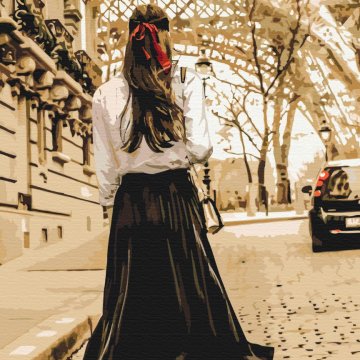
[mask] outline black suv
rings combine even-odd
[[[312,208],[309,212],[310,233],[312,238],[312,248],[314,252],[321,251],[331,247],[337,249],[343,248],[344,244],[352,247],[360,245],[360,159],[350,159],[348,160],[332,161],[328,162],[324,168],[319,174],[314,190],[309,186],[302,187],[302,191],[312,196],[311,202]]]

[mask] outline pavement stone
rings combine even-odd
[[[300,220],[269,223],[265,227],[258,223],[226,227],[219,233],[209,238],[229,296],[245,333],[250,341],[274,346],[276,350],[274,360],[286,359],[299,360],[297,359],[360,360],[360,278],[360,251],[356,250],[342,252],[312,253],[309,238],[307,221]],[[56,297],[65,296],[66,301],[61,302],[53,309],[58,316],[74,309],[81,315],[77,323],[85,321],[91,312],[94,326],[101,310],[101,299],[104,271],[76,271],[67,281],[67,285],[62,290],[56,283],[50,288],[53,293],[49,298],[49,303],[56,301]],[[33,269],[20,276],[25,283],[34,276],[50,290],[46,278],[60,271],[51,272],[50,259],[39,266],[34,262],[26,267]],[[85,347],[80,348],[89,334],[90,325],[77,333],[76,346],[77,353],[72,355],[71,360],[81,360]],[[48,334],[53,329],[40,321],[35,332],[31,332],[30,337],[43,332]],[[92,282],[91,286],[83,291],[80,298],[74,289],[87,283]],[[24,296],[24,292],[20,289],[14,291],[10,301],[17,303],[17,297]],[[50,335],[47,339],[48,348],[56,349],[60,341],[49,341]],[[60,252],[53,263],[61,271]],[[96,300],[98,305],[91,311],[85,308]],[[0,272],[0,284],[10,273]],[[74,334],[74,326],[69,326],[67,338]],[[0,298],[0,308],[9,297]],[[22,346],[30,346],[35,343],[22,341]],[[36,304],[36,298],[28,298]],[[1,355],[0,360],[8,360]],[[69,258],[72,252],[67,252]]]

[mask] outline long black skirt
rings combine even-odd
[[[88,343],[84,359],[89,360],[146,360],[188,360],[273,359],[273,348],[249,343],[242,330],[227,295],[222,281],[206,234],[203,211],[198,197],[197,190],[185,168],[153,174],[138,173],[125,175],[116,195],[109,240],[102,316]]]

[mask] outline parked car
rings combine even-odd
[[[311,201],[312,208],[309,212],[310,233],[312,238],[312,248],[314,252],[322,251],[331,247],[337,249],[350,245],[351,247],[360,246],[360,158],[358,159],[353,159],[328,162],[320,172],[314,187],[310,186],[303,186],[302,191],[312,196]]]

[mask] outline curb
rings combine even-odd
[[[274,218],[263,218],[243,219],[235,220],[237,219],[231,220],[223,220],[224,225],[232,226],[233,225],[249,224],[260,223],[276,222],[294,220],[300,220],[307,219],[309,215],[293,215],[293,216]]]
[[[95,301],[80,310],[54,315],[34,327],[11,343],[0,350],[0,359],[45,360],[65,360],[69,358],[73,352],[80,348],[85,341],[89,338],[99,320],[102,301],[102,297],[100,295]]]

